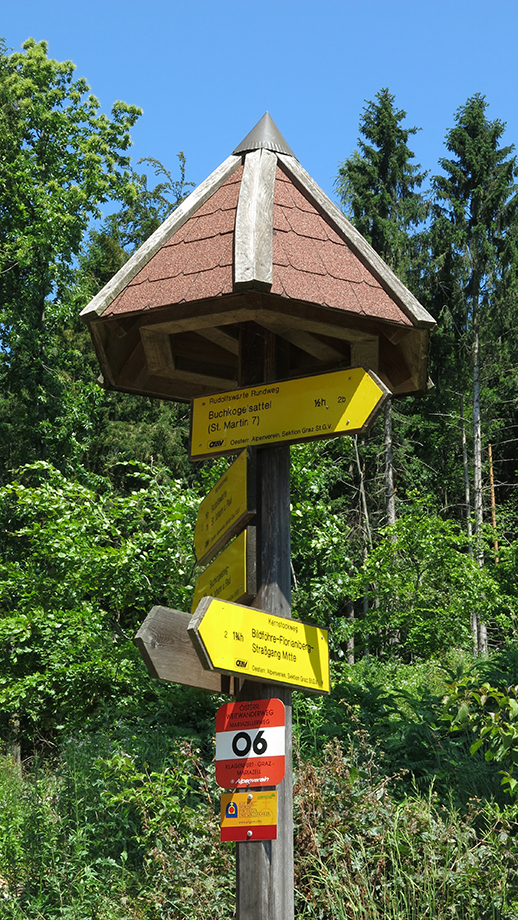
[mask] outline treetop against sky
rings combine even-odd
[[[331,197],[338,165],[357,145],[359,117],[366,100],[372,100],[381,87],[389,87],[399,107],[408,112],[407,125],[424,129],[411,139],[417,162],[434,172],[456,109],[475,93],[485,94],[490,105],[489,117],[506,120],[509,143],[518,138],[517,68],[514,44],[518,21],[516,0],[502,0],[490,12],[484,0],[436,0],[417,4],[407,0],[367,0],[362,5],[349,0],[297,3],[293,0],[247,4],[226,0],[216,5],[208,0],[197,0],[189,5],[158,0],[145,10],[134,0],[122,5],[114,0],[90,0],[78,7],[56,0],[49,4],[28,0],[21,4],[5,4],[0,29],[8,47],[18,50],[28,37],[49,42],[49,57],[76,63],[76,77],[85,77],[107,113],[117,98],[145,109],[134,131],[133,159],[151,155],[173,169],[177,151],[184,150],[187,161],[187,179],[199,184],[233,149],[268,109],[301,163]]]

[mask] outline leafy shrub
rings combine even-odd
[[[391,795],[389,780],[378,772],[374,755],[360,763],[354,748],[344,752],[338,743],[329,743],[320,764],[300,763],[296,791],[296,879],[299,919],[332,920],[410,920],[457,917],[463,920],[516,920],[518,916],[518,861],[513,837],[518,810],[515,806],[502,810],[473,799],[466,815],[440,805],[431,787],[427,797],[416,793],[399,801]]]

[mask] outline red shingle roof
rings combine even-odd
[[[168,304],[185,302],[220,296],[232,292],[233,282],[233,239],[236,211],[243,168],[241,166],[190,218],[150,260],[115,299],[106,310],[104,315],[129,313],[161,307]]]
[[[277,167],[274,197],[273,281],[272,293],[298,300],[313,302],[327,307],[407,325],[412,323],[388,295],[373,275],[352,252],[350,248],[283,171]]]
[[[273,284],[270,292],[290,299],[310,302],[355,314],[373,317],[405,325],[412,324],[336,231],[286,174],[278,166],[275,180],[273,222]],[[171,304],[217,297],[233,292],[233,250],[235,219],[243,168],[241,166],[190,218],[149,261],[107,308],[104,315],[117,315],[150,310]]]
[[[160,226],[83,310],[81,316],[89,326],[108,387],[182,400],[236,386],[242,371],[243,324],[256,323],[261,343],[273,335],[282,341],[287,376],[319,373],[354,363],[369,366],[395,394],[422,392],[426,389],[429,337],[435,321],[306,172],[266,115],[235,152],[213,171]]]

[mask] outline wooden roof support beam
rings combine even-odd
[[[277,162],[277,155],[266,149],[257,149],[246,155],[237,208],[234,241],[234,290],[254,288],[259,290],[270,291],[273,281],[273,211],[274,191]]]
[[[269,319],[265,320],[261,319],[260,324],[272,332],[285,339],[307,353],[322,361],[329,362],[335,360],[342,360],[343,356],[342,352],[327,343],[322,341],[303,329],[297,328],[284,323],[277,322]]]
[[[333,315],[337,315],[338,311],[327,311],[318,313],[321,318],[313,319],[310,311],[307,307],[287,301],[285,305],[282,301],[279,309],[264,309],[264,299],[263,308],[257,309],[254,319],[266,328],[270,322],[288,327],[297,328],[313,334],[339,339],[349,342],[372,340],[377,339],[378,331],[366,331],[348,324],[348,319],[343,314],[339,315],[340,323],[333,322]],[[357,317],[354,322],[358,322]]]
[[[197,334],[208,340],[236,356],[239,354],[239,340],[215,326],[210,328],[195,330]]]
[[[379,337],[373,337],[373,339],[366,339],[362,341],[351,343],[351,362],[352,366],[357,367],[361,366],[366,367],[377,373],[379,369]]]
[[[162,333],[149,328],[141,328],[140,332],[149,372],[153,375],[164,376],[170,376],[175,370],[175,363],[169,334]]]
[[[233,389],[237,387],[237,380],[199,372],[181,369],[177,369],[171,376],[178,380],[192,383],[197,385],[211,387],[213,391]]]

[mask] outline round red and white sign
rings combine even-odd
[[[265,699],[225,704],[219,708],[216,717],[216,782],[224,788],[246,788],[252,786],[267,786],[276,785],[284,779],[285,765],[285,712],[283,702],[277,699]]]

